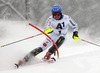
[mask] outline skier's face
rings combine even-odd
[[[61,13],[59,12],[53,12],[53,15],[55,19],[59,20],[61,17]]]

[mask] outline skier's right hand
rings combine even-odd
[[[53,29],[51,28],[49,28],[45,30],[45,33],[48,34],[53,32]]]

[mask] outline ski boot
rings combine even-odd
[[[51,53],[48,51],[44,57],[43,60],[44,62],[53,63],[57,60],[53,57],[51,59]]]

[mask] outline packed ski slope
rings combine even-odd
[[[36,57],[35,59],[31,61],[26,65],[16,70],[14,68],[14,63],[16,63],[21,59],[29,52],[33,49],[39,46],[45,37],[46,36],[42,35],[23,41],[12,45],[7,46],[2,48],[0,47],[0,73],[100,73],[100,48],[96,46],[80,41],[77,42],[72,39],[72,33],[68,33],[67,36],[67,40],[64,44],[64,46],[60,47],[59,51],[60,59],[57,59],[58,60],[54,63],[46,63],[42,62],[41,58],[44,56],[47,51],[46,49],[43,53],[42,53],[37,56]],[[28,22],[16,21],[0,21],[0,46],[6,44],[12,42],[28,37],[32,36],[36,34],[40,33],[40,32],[33,28],[28,25]],[[81,37],[85,38],[84,37],[81,33],[80,36]],[[56,58],[56,56],[54,57]]]

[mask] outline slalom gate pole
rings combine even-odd
[[[100,47],[100,45],[93,43],[83,39],[80,40],[83,41],[96,46]]]
[[[36,29],[42,33],[46,36],[52,41],[56,48],[57,52],[57,57],[59,60],[59,54],[57,46],[54,41],[53,41],[51,37],[50,37],[45,33],[41,30],[35,26],[29,23],[29,25]]]
[[[13,44],[26,40],[37,36],[42,35],[42,33],[29,37],[23,39],[13,42],[0,46],[3,47]]]

